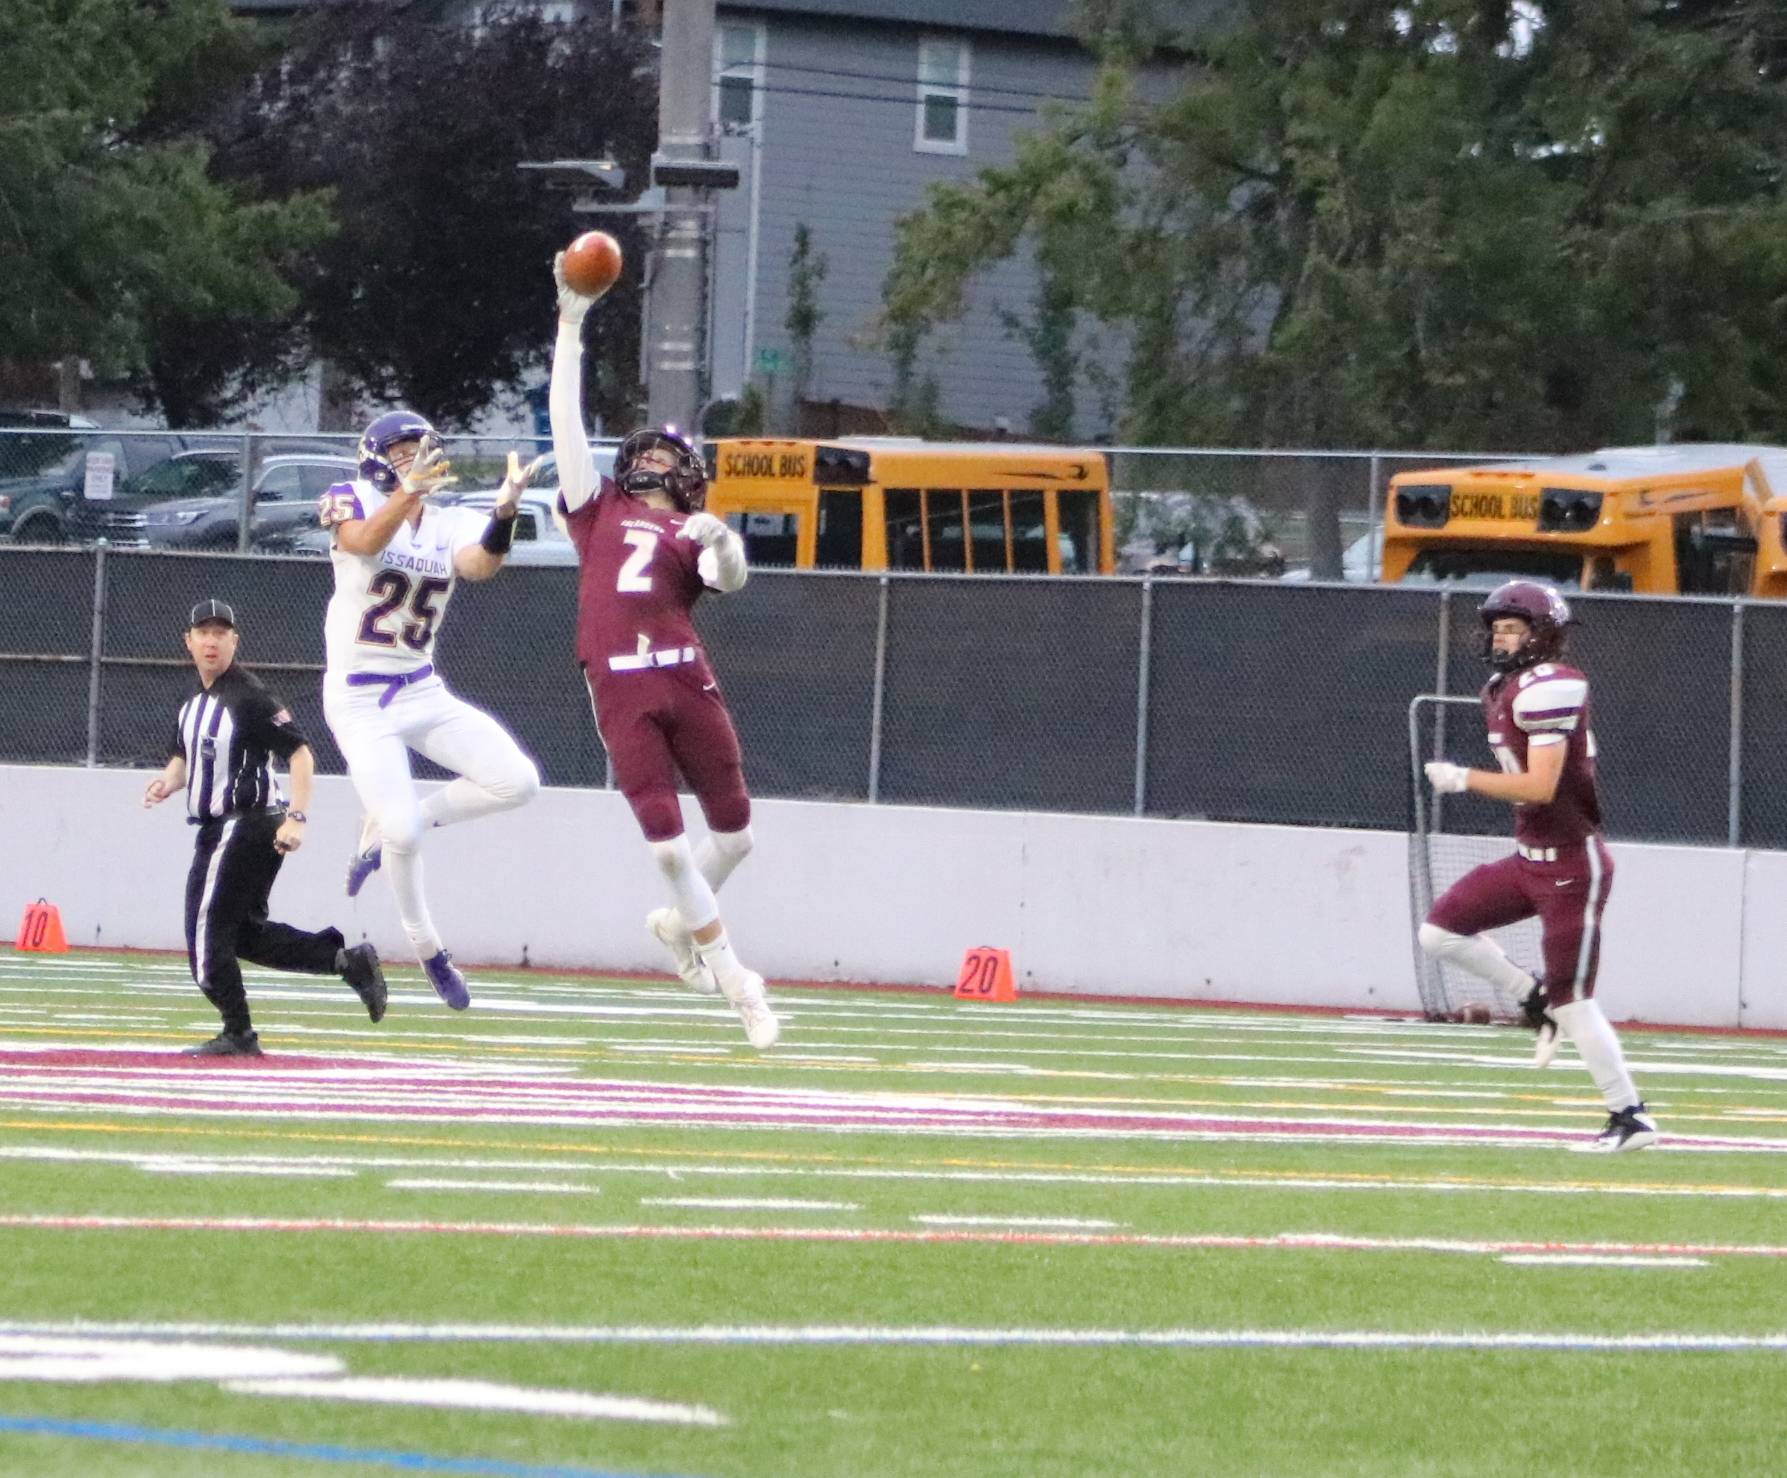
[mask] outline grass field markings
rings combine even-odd
[[[149,1217],[0,1213],[0,1227],[50,1231],[393,1235],[424,1235],[612,1241],[813,1242],[1123,1248],[1187,1251],[1282,1251],[1328,1253],[1421,1253],[1498,1258],[1508,1253],[1689,1256],[1739,1260],[1787,1258],[1787,1245],[1761,1244],[1399,1238],[1312,1232],[1255,1235],[1082,1230],[959,1228],[850,1228],[805,1226],[609,1224],[360,1218],[288,1218],[235,1216]]]
[[[1117,1230],[1128,1224],[1109,1220],[1060,1217],[969,1215],[938,1213],[920,1213],[909,1216],[912,1222],[925,1226],[1033,1228],[1072,1230]]]
[[[1104,1187],[1268,1189],[1290,1191],[1366,1191],[1647,1197],[1787,1200],[1787,1187],[1659,1182],[1530,1181],[1508,1178],[1224,1170],[1198,1171],[1140,1167],[1112,1167],[1108,1170],[1028,1167],[933,1168],[868,1165],[700,1164],[635,1161],[586,1166],[568,1164],[566,1160],[492,1159],[380,1155],[283,1157],[249,1154],[228,1164],[343,1166],[353,1171],[405,1170],[527,1172],[587,1169],[611,1176],[815,1179],[991,1185],[1075,1185]],[[122,1150],[84,1150],[64,1147],[0,1146],[0,1161],[113,1164],[147,1169],[217,1163],[217,1156]],[[566,1146],[563,1155],[589,1154]]]
[[[638,1202],[642,1206],[723,1210],[802,1210],[836,1212],[851,1212],[863,1210],[858,1202],[785,1198],[693,1197],[641,1197]]]
[[[461,1459],[408,1450],[294,1442],[241,1435],[158,1428],[129,1424],[45,1418],[0,1416],[0,1433],[111,1443],[134,1447],[156,1447],[333,1464],[351,1463],[413,1472],[485,1478],[645,1478],[616,1471],[575,1466],[518,1463],[497,1459]],[[654,1478],[671,1478],[663,1473]]]
[[[309,1177],[316,1178],[353,1178],[357,1173],[353,1168],[301,1165],[303,1164],[207,1160],[194,1160],[177,1163],[165,1162],[139,1162],[137,1168],[149,1173],[221,1176]]]
[[[599,1194],[599,1187],[569,1182],[480,1180],[439,1178],[402,1178],[385,1181],[387,1188],[402,1190],[440,1190],[559,1194]]]
[[[637,1398],[511,1386],[479,1380],[347,1377],[331,1379],[293,1378],[223,1382],[223,1389],[238,1394],[423,1407],[600,1420],[623,1420],[711,1427],[729,1425],[728,1419],[710,1407]]]
[[[1658,1256],[1608,1256],[1585,1254],[1506,1254],[1498,1260],[1504,1263],[1525,1266],[1545,1266],[1549,1265],[1663,1268],[1693,1268],[1711,1266],[1706,1258]]]
[[[1319,1116],[1290,1120],[1238,1115],[1105,1114],[1048,1115],[1002,1104],[974,1117],[965,1101],[926,1108],[886,1108],[871,1101],[833,1105],[784,1101],[763,1102],[617,1096],[605,1102],[562,1096],[552,1101],[529,1101],[525,1095],[475,1102],[462,1093],[374,1095],[362,1092],[349,1102],[293,1090],[274,1095],[259,1082],[253,1103],[201,1085],[167,1084],[157,1096],[145,1096],[138,1089],[0,1085],[0,1100],[15,1109],[81,1110],[151,1117],[182,1115],[223,1118],[258,1117],[276,1113],[287,1118],[425,1120],[446,1113],[483,1124],[681,1128],[744,1132],[795,1130],[827,1134],[905,1133],[950,1138],[1015,1139],[1051,1138],[1314,1143],[1469,1145],[1504,1147],[1550,1147],[1577,1139],[1586,1131],[1571,1126],[1513,1125],[1476,1129]],[[1787,1153],[1787,1139],[1684,1134],[1677,1130],[1661,1142],[1665,1152]]]
[[[77,1323],[0,1325],[0,1333],[10,1329],[191,1339],[253,1339],[384,1344],[458,1344],[774,1346],[894,1346],[1187,1347],[1191,1348],[1505,1350],[1622,1353],[1787,1352],[1787,1333],[1751,1335],[1692,1331],[1653,1331],[1613,1335],[1589,1332],[1535,1331],[1342,1330],[1298,1327],[1272,1329],[1122,1328],[853,1324],[546,1325],[373,1323],[329,1324]]]

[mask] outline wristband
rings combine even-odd
[[[307,822],[308,818],[304,812],[292,809],[288,809],[285,815],[285,819],[289,821],[295,821],[302,824]]]
[[[494,555],[504,555],[511,549],[514,537],[516,518],[512,511],[508,517],[493,515],[480,540],[481,548]]]

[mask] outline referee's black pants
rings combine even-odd
[[[185,917],[190,969],[196,984],[221,1014],[225,1031],[244,1034],[252,1028],[239,961],[244,960],[271,968],[324,975],[337,975],[336,957],[345,940],[336,928],[311,933],[269,920],[269,895],[284,859],[273,843],[283,813],[263,810],[200,823],[187,885]]]

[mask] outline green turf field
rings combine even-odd
[[[217,1023],[172,957],[0,955],[0,1475],[435,1474],[538,1475],[1571,1474],[1787,1472],[1787,1039],[1631,1032],[1626,1048],[1667,1139],[1641,1154],[1576,1154],[1605,1116],[1573,1052],[1540,1074],[1516,1031],[1341,1017],[1034,1000],[967,1007],[940,994],[784,989],[781,1046],[756,1055],[724,1006],[663,983],[472,971],[473,1009],[448,1013],[413,972],[394,970],[391,1015],[374,1028],[345,988],[257,972],[248,981],[267,1059],[206,1064],[172,1055]]]

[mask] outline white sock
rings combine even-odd
[[[1636,1086],[1627,1069],[1618,1037],[1596,1000],[1590,998],[1550,1008],[1564,1036],[1574,1043],[1610,1111],[1615,1112],[1637,1105],[1641,1100]]]
[[[1486,934],[1461,935],[1425,922],[1419,929],[1418,940],[1422,949],[1437,960],[1459,967],[1500,988],[1518,1000],[1527,994],[1537,982],[1531,974],[1512,963],[1498,944]]]
[[[383,867],[388,874],[402,926],[419,960],[427,960],[444,947],[432,921],[423,893],[423,868],[420,851],[400,850],[387,845],[384,852]]]
[[[747,973],[734,952],[727,933],[723,930],[714,940],[704,943],[697,942],[696,947],[703,960],[713,972],[716,980],[724,987],[742,978]]]
[[[649,844],[653,857],[670,888],[674,905],[684,924],[691,931],[705,927],[718,919],[719,909],[713,890],[696,864],[686,834]]]
[[[736,868],[751,851],[754,842],[748,826],[737,832],[725,833],[710,832],[695,850],[694,857],[696,867],[716,894]]]

